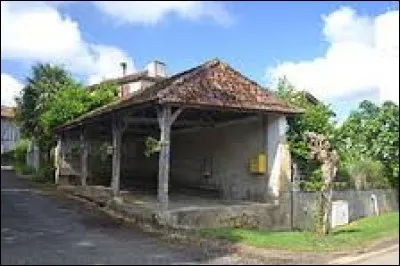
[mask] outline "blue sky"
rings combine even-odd
[[[72,2],[68,3],[59,1],[51,3],[21,4],[6,3],[2,2],[1,64],[2,76],[2,104],[10,101],[10,95],[17,92],[34,62],[47,61],[65,64],[75,76],[85,82],[94,82],[103,77],[111,77],[119,74],[119,60],[127,61],[131,71],[143,69],[151,60],[156,59],[166,62],[168,74],[172,74],[200,64],[209,59],[218,57],[262,85],[273,88],[276,78],[285,74],[299,89],[305,89],[332,105],[341,119],[363,99],[369,99],[377,102],[398,97],[398,41],[399,22],[398,3],[393,1],[381,2],[241,2],[153,3],[149,4],[133,2],[117,3]],[[380,56],[380,51],[391,51],[389,56]]]

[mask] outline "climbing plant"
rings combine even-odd
[[[338,158],[336,151],[332,149],[331,145],[325,136],[321,134],[317,134],[313,132],[307,132],[305,136],[310,152],[310,157],[320,162],[321,164],[321,170],[324,184],[321,189],[321,200],[320,205],[318,208],[318,216],[316,230],[317,234],[328,234],[329,230],[329,224],[331,212],[332,198],[332,192],[333,180],[335,177],[337,172]]]
[[[147,137],[145,143],[145,151],[144,153],[146,157],[150,157],[153,154],[159,152],[161,149],[160,141],[152,137]]]

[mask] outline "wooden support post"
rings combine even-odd
[[[160,206],[161,210],[165,211],[168,207],[168,193],[169,177],[170,155],[170,136],[171,126],[178,116],[181,113],[182,109],[178,109],[175,113],[171,114],[171,107],[165,105],[162,109],[157,111],[159,124],[160,128],[160,141],[161,147],[159,155],[159,163],[158,186],[158,199]]]
[[[64,133],[62,133],[58,136],[57,140],[57,144],[55,152],[55,168],[56,166],[55,175],[55,184],[57,184],[57,186],[60,182],[61,170],[64,164],[65,156],[65,137]],[[35,150],[35,145],[34,148]]]
[[[119,196],[120,188],[120,171],[121,149],[121,137],[122,133],[121,122],[120,124],[116,117],[113,117],[112,124],[112,143],[113,149],[112,170],[112,189],[114,198]]]
[[[82,128],[80,136],[81,154],[81,184],[82,186],[86,186],[87,182],[88,172],[88,144],[85,135],[85,130],[86,129]]]
[[[59,184],[59,180],[61,164],[61,155],[62,139],[62,135],[59,135],[57,139],[57,144],[55,150],[54,156],[55,170],[55,184],[57,185]]]

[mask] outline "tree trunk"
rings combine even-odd
[[[324,192],[323,190],[322,197],[323,215],[322,224],[321,233],[325,235],[329,233],[330,225],[331,210],[332,202],[332,185],[330,182],[329,185],[328,183]]]
[[[325,235],[329,233],[331,212],[332,200],[333,179],[336,174],[336,170],[337,170],[335,166],[329,162],[325,162],[321,167],[323,175],[324,185],[322,189],[322,200],[321,204],[322,210],[321,233]]]

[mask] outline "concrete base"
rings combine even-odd
[[[99,186],[89,186],[85,187],[73,186],[59,186],[59,189],[77,196],[85,198],[107,207],[136,222],[142,222],[155,224],[180,229],[218,228],[225,227],[256,228],[266,230],[288,230],[289,217],[280,214],[284,213],[279,205],[264,203],[237,201],[226,201],[213,199],[209,199],[193,196],[175,194],[171,195],[169,205],[167,210],[162,213],[159,209],[156,195],[133,193],[128,191],[121,191],[121,196],[123,200],[118,202],[112,201],[112,192],[110,188]]]
[[[153,223],[178,228],[190,229],[228,227],[256,228],[268,231],[288,231],[292,229],[310,230],[314,228],[315,207],[319,197],[319,193],[296,192],[292,198],[290,193],[283,193],[279,199],[269,198],[269,203],[251,202],[247,201],[221,200],[205,195],[199,196],[200,192],[186,194],[182,191],[170,194],[168,208],[165,212],[160,211],[159,206],[155,192],[121,190],[122,201],[112,201],[112,191],[109,187],[97,186],[58,186],[62,189],[76,196],[84,198],[115,211],[128,218],[140,222]],[[349,217],[350,221],[373,215],[370,199],[372,194],[376,196],[380,213],[398,211],[398,193],[393,190],[373,190],[369,191],[334,191],[333,200],[346,200],[349,204]]]
[[[163,223],[174,228],[188,229],[211,228],[221,228],[225,227],[242,228],[253,228],[271,231],[280,230],[287,230],[287,223],[285,217],[281,216],[280,206],[271,204],[261,203],[252,203],[250,204],[240,204],[229,206],[192,207],[182,208],[167,211],[162,218],[163,218]]]

